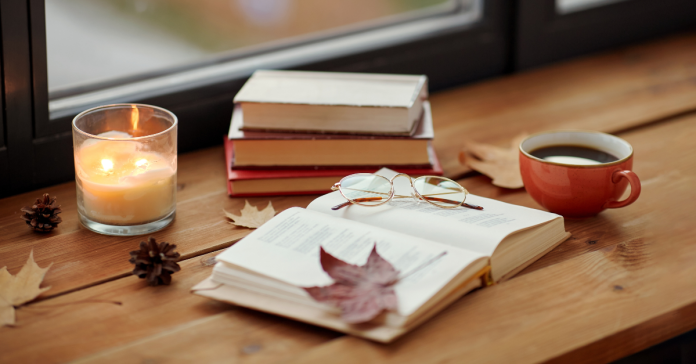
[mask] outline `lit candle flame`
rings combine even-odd
[[[132,105],[131,118],[131,122],[133,126],[133,131],[137,130],[138,126],[139,118],[139,112],[138,108],[134,105]]]
[[[103,169],[106,172],[110,172],[113,168],[113,163],[111,160],[107,159],[102,159],[101,162]]]

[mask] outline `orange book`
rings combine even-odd
[[[434,136],[429,102],[423,102],[424,112],[413,134],[408,136],[313,133],[300,132],[292,133],[249,131],[245,129],[245,110],[239,105],[235,106],[231,122],[228,138],[234,141],[234,169],[315,169],[328,168],[361,169],[369,168],[372,172],[382,167],[388,167],[394,169],[428,169],[432,165],[429,146]]]

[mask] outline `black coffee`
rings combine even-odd
[[[530,154],[538,158],[554,162],[569,164],[586,165],[615,162],[619,159],[613,155],[596,149],[580,146],[565,145],[561,146],[554,146],[544,147],[531,151]]]

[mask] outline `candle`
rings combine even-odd
[[[165,216],[173,210],[175,204],[176,172],[161,154],[154,152],[144,152],[141,144],[134,141],[115,140],[111,141],[91,140],[82,146],[76,154],[76,165],[78,189],[82,192],[83,204],[83,213],[92,220],[111,225],[135,225],[154,221]],[[133,138],[128,133],[110,131],[97,136],[105,138]]]
[[[128,105],[122,104],[95,108],[78,115],[73,122],[74,150],[77,189],[78,207],[81,222],[89,229],[102,233],[116,235],[138,235],[158,230],[172,222],[176,204],[176,117],[166,110],[145,105]]]

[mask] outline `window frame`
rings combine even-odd
[[[0,27],[1,51],[0,64],[2,79],[2,119],[4,139],[4,147],[0,148],[0,195],[8,195],[14,192],[26,190],[34,186],[33,182],[36,178],[35,167],[35,152],[33,136],[33,122],[37,115],[33,91],[34,87],[32,51],[31,44],[31,24],[28,12],[30,7],[35,0],[20,1],[2,0],[0,4]]]
[[[695,26],[691,14],[696,13],[696,3],[691,0],[637,0],[623,1],[566,14],[556,14],[554,0],[480,0],[485,2],[480,19],[474,24],[437,30],[422,36],[334,55],[328,58],[308,59],[290,64],[276,64],[276,68],[304,70],[425,74],[429,77],[430,90],[434,91],[541,65],[585,53],[634,42]],[[47,73],[45,7],[44,0],[0,0],[0,74],[2,78],[0,108],[0,196],[6,196],[74,179],[71,120],[82,108],[50,115]],[[184,87],[160,87],[149,93],[135,93],[97,102],[139,102],[157,105],[173,111],[180,119],[179,153],[219,144],[227,131],[233,106],[232,99],[252,71],[254,67],[212,83],[190,83]],[[619,20],[623,26],[608,31],[604,28]],[[596,29],[605,29],[601,37],[596,36]]]
[[[558,13],[555,0],[516,0],[515,5],[516,22],[514,60],[514,70],[525,70],[561,60],[636,42],[692,28],[696,25],[696,0],[631,0],[615,1],[595,6],[591,6],[566,13]]]

